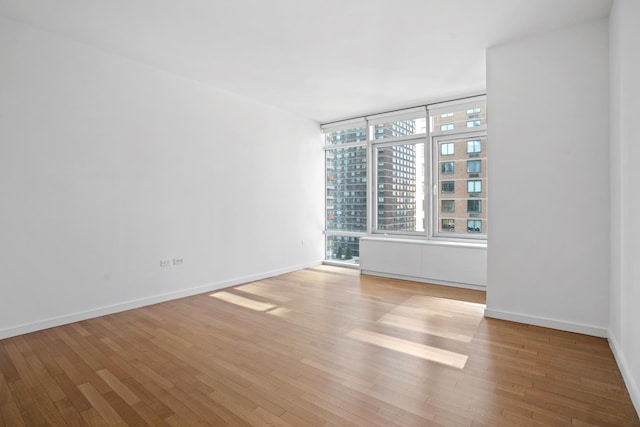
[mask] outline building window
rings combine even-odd
[[[467,220],[467,232],[470,233],[481,233],[482,231],[482,221],[480,220]]]
[[[441,192],[444,193],[454,193],[455,191],[455,181],[442,181],[441,184]]]
[[[471,128],[481,126],[481,120],[470,120],[472,121],[467,121],[466,126],[467,128]]]
[[[443,118],[448,118],[453,117],[454,114],[451,112],[449,113],[441,114],[440,117]]]
[[[455,220],[453,219],[441,219],[441,231],[447,232],[451,232],[455,231]]]
[[[447,131],[452,130],[454,129],[454,125],[453,123],[449,123],[447,124],[443,124],[440,126],[440,130],[443,131]]]
[[[480,108],[475,108],[473,109],[468,109],[467,112],[468,119],[475,119],[479,117],[479,114],[481,110]]]
[[[454,174],[454,162],[452,161],[448,161],[450,162],[441,162],[441,174]]]
[[[469,200],[467,200],[467,212],[472,213],[479,213],[482,211],[481,208],[481,200],[473,199]]]
[[[480,173],[481,171],[481,160],[468,160],[467,163],[467,172],[470,173]]]
[[[442,200],[441,203],[441,212],[455,212],[455,201],[453,200]]]
[[[481,193],[482,191],[482,181],[480,180],[469,180],[468,182],[467,180],[468,192],[471,193]]]
[[[481,145],[481,140],[471,140],[467,141],[467,153],[480,153],[481,151],[482,143]]]
[[[445,143],[441,144],[441,155],[453,155],[454,153],[454,143]]]

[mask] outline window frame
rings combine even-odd
[[[466,173],[471,174],[481,174],[482,172],[482,163],[481,159],[473,158],[471,159],[466,159]],[[470,166],[471,164],[475,165],[479,165],[477,170],[470,170]]]
[[[372,203],[370,212],[372,229],[371,234],[378,235],[382,234],[385,235],[424,236],[427,228],[425,223],[422,225],[426,229],[422,231],[405,231],[399,230],[379,229],[378,195],[379,183],[377,173],[377,167],[379,162],[378,155],[378,149],[402,145],[416,145],[424,144],[424,152],[426,153],[427,147],[426,136],[412,137],[398,137],[372,141],[371,146],[369,151],[373,166],[371,171],[372,187],[375,191],[371,195],[375,203]],[[419,187],[418,183],[419,171],[416,167],[416,188]],[[426,158],[425,158],[422,175],[426,177]],[[422,199],[426,201],[426,194]],[[425,207],[425,219],[427,215]],[[375,142],[377,141],[385,141],[383,142]]]
[[[325,152],[325,174],[324,233],[327,238],[331,236],[360,237],[385,235],[426,240],[460,243],[478,243],[487,241],[485,218],[449,218],[450,212],[440,212],[439,193],[456,200],[461,198],[466,200],[469,195],[455,196],[456,191],[468,190],[468,181],[476,181],[467,174],[481,173],[485,176],[479,181],[488,179],[486,168],[481,161],[480,172],[467,172],[467,160],[480,160],[461,156],[482,153],[485,149],[487,134],[486,95],[473,95],[468,98],[436,103],[410,109],[399,110],[321,126],[325,133],[341,129],[356,128],[354,124],[363,124],[366,135],[365,140],[345,144],[327,145],[325,137],[323,144]],[[419,144],[423,144],[424,164],[422,170],[416,164],[415,173],[415,186],[416,221],[422,220],[418,208],[418,203],[423,203],[424,224],[421,231],[379,229],[378,201],[380,186],[378,174],[378,152],[380,148],[403,145],[416,145],[416,151]],[[327,159],[326,150],[343,149],[356,146],[365,147],[366,187],[366,232],[350,232],[342,230],[327,230]],[[384,123],[391,127],[398,122],[423,117],[427,120],[425,132],[411,135],[394,136],[382,131],[387,136],[377,140],[376,125]],[[480,126],[466,127],[456,127],[442,131],[434,126],[434,119],[441,118],[460,117],[458,112],[466,113],[479,107],[484,111]],[[439,231],[438,222],[445,220],[453,220],[457,229],[460,219],[480,221],[481,232],[473,232]],[[480,151],[469,152],[467,144],[458,155],[459,148],[454,148],[454,155],[440,153],[439,141],[455,142],[462,139],[470,140],[477,139],[481,140]],[[453,173],[441,175],[438,159],[443,160],[455,156]],[[454,192],[442,192],[442,183],[446,181],[453,181]],[[468,193],[478,195],[482,193],[487,201],[486,182],[481,184],[481,192]],[[465,114],[462,122],[479,121]],[[462,183],[466,181],[466,188],[458,188]],[[423,193],[422,198],[416,197],[417,193]],[[324,260],[330,264],[337,260]],[[408,166],[398,163],[398,167]],[[325,244],[325,259],[327,248]],[[466,212],[466,205],[462,209]]]
[[[327,240],[332,236],[352,237],[357,238],[365,237],[370,234],[370,222],[368,214],[370,210],[370,199],[368,190],[370,179],[370,160],[367,148],[370,137],[369,132],[369,126],[367,126],[366,120],[360,119],[355,119],[322,126],[323,132],[323,144],[324,166],[325,175],[324,180],[325,191],[324,192],[324,200],[323,231],[325,244],[324,247],[324,263],[356,268],[360,264],[347,260],[327,259]],[[365,158],[367,185],[365,189],[366,199],[366,206],[365,210],[368,216],[365,219],[366,231],[352,231],[328,229],[327,224],[327,202],[328,196],[327,189],[327,151],[336,151],[342,149],[347,149],[353,147],[364,147],[365,153]],[[343,144],[338,144],[328,145],[326,142],[326,134],[343,130],[354,129],[356,128],[364,128],[364,140]]]
[[[474,178],[472,179],[467,179],[467,193],[470,194],[481,194],[483,190],[482,185],[482,179],[478,178]],[[475,186],[476,188],[476,183],[480,183],[480,190],[476,192]],[[470,186],[473,182],[474,186],[473,192],[469,190]],[[446,194],[448,193],[444,193],[442,194]]]
[[[466,165],[469,160],[476,160],[481,161],[481,159],[471,158],[461,158],[457,160],[464,165],[464,172],[458,171],[466,176],[455,179],[455,174],[440,174],[440,170],[439,159],[443,158],[439,154],[439,145],[443,143],[465,140],[479,139],[482,140],[487,138],[486,125],[479,128],[461,128],[459,132],[454,133],[448,132],[432,132],[430,137],[431,143],[431,163],[432,167],[431,180],[431,213],[432,217],[430,223],[431,232],[429,238],[435,240],[439,240],[453,242],[462,242],[466,241],[471,242],[486,241],[487,237],[484,225],[481,232],[469,233],[465,231],[464,233],[448,231],[440,231],[439,222],[442,219],[450,219],[445,215],[449,212],[441,213],[439,209],[438,196],[440,194],[442,181],[454,181],[466,182],[470,180],[481,180],[481,178],[469,178],[469,173],[466,169]],[[447,197],[451,196],[451,193],[443,193]],[[466,213],[466,202],[463,214]],[[475,218],[460,218],[463,219],[477,219]],[[484,217],[479,220],[486,221]],[[470,193],[473,194],[483,194],[481,193]],[[464,200],[468,197],[462,197]]]
[[[466,153],[469,154],[475,154],[482,153],[482,140],[480,139],[467,139],[466,149]],[[473,146],[474,150],[470,151],[469,149],[469,145],[470,141],[474,143]],[[475,151],[476,146],[478,146],[479,150]],[[479,143],[476,145],[475,143]]]

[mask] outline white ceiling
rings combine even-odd
[[[323,122],[422,103],[426,101],[483,90],[485,86],[485,48],[536,33],[608,16],[612,0],[242,0],[0,0],[0,14],[147,64]]]

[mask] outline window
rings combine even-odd
[[[441,192],[444,193],[454,193],[455,191],[455,181],[441,181]]]
[[[481,110],[480,108],[475,108],[473,109],[468,109],[467,111],[467,115],[469,119],[479,118],[478,117]]]
[[[375,167],[373,178],[375,183],[385,185],[383,189],[378,188],[378,198],[373,208],[372,232],[408,234],[424,233],[424,174],[425,162],[424,149],[427,131],[426,108],[421,108],[368,117],[370,129],[385,129],[381,137],[377,136],[369,142],[374,156],[373,163]]]
[[[441,144],[441,155],[453,155],[454,153],[454,143],[445,143]]]
[[[442,162],[441,165],[441,174],[454,174],[454,162],[452,161],[448,161],[450,162]]]
[[[481,233],[482,231],[482,221],[480,220],[467,220],[467,232],[470,233]]]
[[[455,201],[453,200],[442,200],[441,203],[441,212],[455,212]]]
[[[474,213],[480,213],[482,209],[481,208],[481,200],[473,199],[471,200],[467,200],[467,212]]]
[[[440,190],[432,194],[432,206],[436,207],[432,221],[434,237],[477,239],[486,239],[487,226],[486,197],[487,165],[486,106],[483,99],[476,99],[465,102],[452,102],[429,106],[432,152],[432,176],[434,187]],[[454,144],[456,154],[448,157],[441,147],[445,144]],[[452,212],[445,211],[450,207],[448,200],[452,200],[455,193],[456,210]],[[467,179],[457,185],[463,187],[453,191],[456,181],[462,181],[462,171],[467,173]],[[454,124],[453,129],[441,133],[441,125]],[[463,159],[460,152],[466,148],[466,154]],[[473,221],[468,229],[464,229],[468,221]],[[466,181],[466,193],[463,189]]]
[[[441,231],[447,232],[451,232],[455,231],[455,220],[453,219],[441,219]]]
[[[467,153],[480,153],[481,151],[482,143],[481,145],[481,140],[471,140],[467,141]]]
[[[359,237],[335,235],[331,235],[326,237],[326,252],[325,256],[327,260],[332,260],[340,262],[355,263],[359,263]]]
[[[423,220],[424,216],[423,206],[424,193],[418,190],[418,181],[419,171],[424,170],[424,142],[419,143],[412,143],[380,146],[376,151],[376,182],[389,184],[383,191],[378,190],[377,216],[376,229],[380,231],[415,232],[424,230]]]
[[[325,232],[326,236],[325,255],[327,260],[350,263],[357,263],[359,259],[359,237],[367,234],[367,129],[363,120],[357,126],[335,129],[325,129]]]
[[[481,171],[481,160],[468,160],[467,163],[467,172],[470,173],[480,173]]]
[[[430,239],[444,238],[485,239],[488,225],[486,200],[487,162],[486,110],[484,97],[476,97],[407,110],[395,111],[322,126],[325,137],[326,211],[325,225],[326,245],[325,255],[327,260],[343,263],[359,263],[359,244],[361,237],[377,233],[422,236]],[[466,180],[467,192],[463,187]]]
[[[481,193],[482,191],[482,181],[480,180],[471,180],[467,181],[468,192],[471,193]]]
[[[373,126],[375,130],[374,133],[376,139],[385,139],[411,136],[423,134],[426,132],[426,117],[408,120],[394,121],[379,123]]]
[[[328,146],[346,144],[358,142],[366,142],[366,128],[356,127],[357,128],[346,129],[325,134],[325,145]]]

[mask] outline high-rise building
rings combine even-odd
[[[377,148],[377,163],[376,167],[377,179],[377,229],[383,231],[416,231],[416,213],[417,209],[416,200],[416,161],[417,153],[416,145],[395,145],[393,146],[384,146]],[[374,139],[380,139],[406,136],[415,134],[415,120],[405,120],[407,121],[376,125],[374,129]]]

